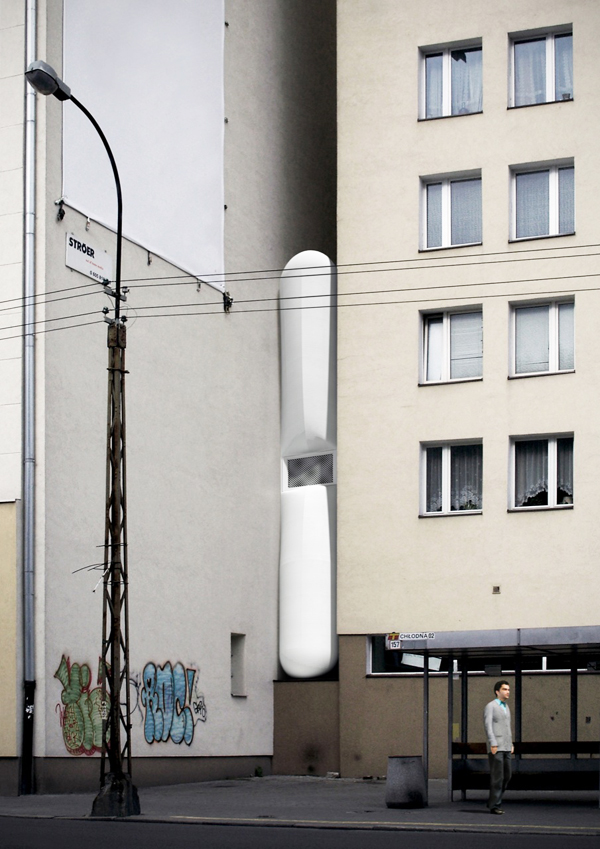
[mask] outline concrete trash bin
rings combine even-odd
[[[419,808],[427,806],[427,790],[422,756],[389,756],[388,761],[385,802],[388,808]]]

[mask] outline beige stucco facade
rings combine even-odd
[[[18,628],[20,620],[17,603],[19,582],[18,577],[18,560],[17,556],[18,544],[17,504],[13,503],[0,503],[0,584],[2,588],[0,599],[0,677],[2,683],[2,721],[0,725],[0,757],[14,759],[18,757],[18,745],[17,732],[18,728],[19,684],[18,680],[19,660],[19,633]]]
[[[339,593],[338,626],[340,634],[596,625],[600,572],[594,553],[591,512],[600,471],[597,419],[598,364],[596,354],[596,314],[600,305],[595,276],[598,230],[600,191],[596,136],[595,42],[600,22],[600,11],[594,2],[430,2],[342,2],[338,2],[339,250],[340,281],[339,342]],[[509,379],[511,303],[566,296],[575,300],[575,371],[523,379]],[[572,23],[574,94],[573,100],[508,110],[509,34]],[[511,436],[562,433],[574,435],[574,507],[564,511],[509,512]],[[575,167],[575,235],[511,242],[511,165],[572,160]],[[483,108],[481,113],[419,121],[420,48],[480,38],[483,51]],[[483,446],[483,507],[482,514],[421,517],[421,443],[481,439]],[[483,309],[483,376],[479,381],[421,386],[422,311],[464,308]],[[421,177],[478,172],[482,186],[482,242],[473,246],[423,251]]]

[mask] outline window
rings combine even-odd
[[[335,470],[334,453],[289,458],[283,462],[287,470],[287,481],[284,476],[284,489],[316,485],[327,485],[335,483]]]
[[[516,239],[573,234],[575,230],[574,213],[574,167],[572,162],[561,164],[554,164],[547,167],[512,168],[513,220],[512,231]]]
[[[574,302],[570,301],[513,307],[513,328],[514,348],[513,375],[569,371],[574,370]]]
[[[477,176],[461,177],[451,177],[423,179],[424,235],[422,241],[425,248],[449,247],[457,245],[474,244],[480,243],[482,238],[481,187],[481,177],[478,171]]]
[[[482,371],[483,342],[482,337],[482,311],[472,311],[459,313],[446,312],[423,315],[423,382],[443,382],[453,380],[461,380],[481,377]]]
[[[423,466],[424,478],[422,514],[447,514],[468,511],[482,511],[482,443],[472,443],[432,445],[423,447]]]
[[[518,668],[523,672],[541,674],[570,671],[570,657],[567,651],[561,654],[543,655],[540,650],[531,649],[531,653],[521,653],[517,655],[467,655],[454,656],[451,662],[448,656],[437,657],[429,653],[428,659],[429,673],[434,676],[447,674],[451,665],[454,675],[466,671],[468,675],[500,678],[504,675],[513,675]],[[373,635],[367,638],[367,674],[373,676],[382,675],[415,676],[422,675],[425,664],[423,652],[419,649],[405,649],[401,648],[403,640],[392,642],[390,638],[405,635],[389,634],[387,635]],[[599,655],[585,655],[575,657],[579,671],[597,671],[600,667]]]
[[[573,96],[573,64],[572,31],[562,31],[525,36],[513,36],[511,40],[512,49],[511,54],[512,68],[511,105],[516,107],[556,101],[571,100]]]
[[[422,50],[422,88],[421,117],[427,119],[468,114],[482,111],[482,51],[481,44],[476,45],[448,47],[430,51]]]
[[[513,508],[549,507],[553,508],[571,506],[573,502],[573,436],[553,436],[548,438],[518,439],[513,440],[514,494],[510,501]]]
[[[246,696],[245,681],[245,635],[241,634],[231,633],[231,696]]]

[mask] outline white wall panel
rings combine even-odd
[[[155,0],[64,0],[64,81],[100,124],[113,151],[121,177],[124,210],[123,217],[125,235],[182,268],[202,275],[223,271],[223,136],[224,116],[223,93],[223,43],[224,21],[223,0],[195,3],[177,0],[167,3]],[[69,203],[91,217],[114,228],[116,224],[116,204],[114,182],[108,159],[95,130],[76,106],[64,104],[64,193]]]

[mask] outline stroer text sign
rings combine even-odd
[[[72,233],[66,233],[66,266],[83,274],[101,283],[112,280],[112,259],[107,252],[91,244],[89,240],[79,237]]]

